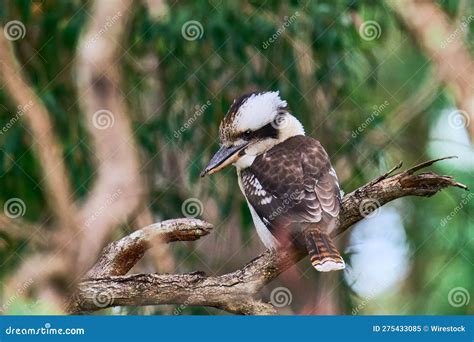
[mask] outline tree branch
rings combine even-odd
[[[21,219],[17,218],[13,219],[6,216],[7,215],[0,214],[0,236],[3,234],[7,236],[7,238],[15,240],[23,240],[27,241],[30,246],[36,247],[40,247],[45,248],[50,240],[45,236],[44,232],[41,227]],[[40,230],[41,228],[41,233],[36,232],[35,230]]]
[[[199,220],[191,221],[183,219],[167,221],[147,227],[106,247],[102,256],[88,275],[90,277],[81,282],[69,308],[70,312],[92,311],[114,306],[124,306],[178,304],[185,306],[209,306],[240,314],[274,314],[275,310],[271,304],[264,303],[253,298],[263,287],[305,256],[301,251],[274,251],[268,250],[240,269],[230,273],[218,276],[207,276],[201,272],[185,274],[147,274],[125,275],[135,262],[139,260],[149,244],[142,242],[147,242],[154,236],[161,236],[165,242],[197,239],[209,232],[211,226]],[[467,189],[465,185],[455,182],[451,176],[441,176],[431,172],[416,174],[414,173],[445,158],[441,158],[423,163],[405,171],[391,176],[393,172],[401,167],[401,163],[383,175],[343,197],[339,227],[331,235],[336,236],[341,234],[352,225],[365,217],[371,211],[397,198],[411,195],[416,196],[429,197],[447,187],[457,187]]]
[[[441,176],[431,172],[415,175],[416,172],[431,165],[436,162],[457,157],[446,157],[428,161],[415,166],[401,173],[391,176],[389,175],[403,166],[401,162],[388,172],[354,191],[343,198],[343,210],[340,217],[340,224],[336,231],[336,235],[341,233],[379,207],[397,198],[408,196],[414,196],[429,197],[441,190],[450,186],[457,187],[467,190],[465,185],[455,182],[451,176]]]
[[[47,109],[27,81],[15,57],[12,45],[3,34],[0,34],[0,78],[5,86],[6,91],[14,103],[23,110],[25,121],[34,139],[34,149],[42,169],[46,188],[45,194],[48,200],[49,208],[58,220],[61,228],[68,234],[73,234],[77,229],[75,214],[77,210],[73,200],[72,192],[63,158],[63,149],[56,136],[53,128],[53,124]],[[3,32],[4,28],[0,25],[0,31]]]
[[[48,110],[30,84],[16,58],[12,43],[8,41],[6,35],[0,33],[0,78],[11,101],[17,105],[22,114],[17,116],[22,116],[33,138],[33,149],[41,167],[44,183],[44,191],[48,206],[56,220],[54,224],[54,236],[48,242],[47,250],[51,253],[41,253],[45,258],[36,255],[30,256],[20,264],[10,282],[14,284],[17,279],[21,283],[21,279],[34,279],[34,284],[40,297],[47,298],[51,305],[63,303],[65,298],[63,291],[51,291],[51,288],[42,287],[44,276],[54,274],[54,282],[64,284],[75,283],[76,276],[69,270],[74,269],[77,258],[77,246],[69,243],[72,237],[79,232],[78,212],[63,156],[63,148],[55,134],[53,121]],[[41,242],[32,224],[23,224],[21,234],[26,235],[31,234],[31,241]],[[7,222],[3,221],[2,225],[6,223],[10,233],[20,233],[15,227],[19,222]],[[43,240],[49,235],[47,231],[42,229]],[[48,264],[48,270],[43,270],[44,266]],[[4,28],[0,25],[0,31],[3,32]],[[30,274],[25,277],[26,272]],[[54,263],[49,261],[54,259]]]
[[[456,26],[451,23],[446,15],[435,1],[426,1],[393,0],[386,2],[401,19],[411,34],[415,37],[423,52],[433,63],[439,79],[445,83],[453,92],[457,106],[464,113],[459,113],[459,120],[463,119],[463,124],[468,130],[473,141],[474,139],[474,85],[468,75],[474,74],[474,62],[463,40],[464,32],[469,25],[470,20],[460,23]]]
[[[206,222],[195,219],[175,219],[153,224],[139,230],[105,247],[100,258],[97,262],[87,274],[87,278],[99,278],[105,276],[122,275],[127,273],[142,257],[145,252],[152,244],[157,242],[192,241],[196,240],[203,236],[209,234],[212,229],[212,225]]]
[[[144,197],[144,183],[140,174],[140,166],[136,144],[134,139],[125,99],[121,90],[121,57],[125,53],[120,43],[127,32],[127,23],[132,10],[132,0],[114,0],[112,1],[95,1],[91,8],[91,17],[79,42],[77,58],[77,84],[80,95],[79,101],[86,120],[86,126],[92,139],[97,169],[97,178],[86,200],[80,209],[81,238],[79,242],[78,268],[82,273],[89,268],[114,229],[119,225],[127,222],[138,208]],[[106,207],[106,211],[97,210]]]

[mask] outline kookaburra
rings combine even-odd
[[[341,204],[340,190],[337,176],[326,152],[318,140],[305,136],[304,128],[298,119],[290,113],[286,101],[281,99],[278,92],[255,92],[242,96],[234,101],[228,112],[221,122],[219,130],[221,146],[200,176],[212,174],[232,164],[237,168],[239,186],[246,199],[259,236],[265,246],[272,249],[294,246],[300,249],[306,249],[316,270],[324,272],[345,269],[345,264],[329,235],[337,225]]]

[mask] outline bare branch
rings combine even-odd
[[[196,240],[203,236],[209,234],[212,229],[212,225],[203,221],[196,219],[175,219],[153,224],[139,230],[105,247],[100,258],[91,270],[87,274],[87,278],[98,278],[106,276],[123,275],[127,273],[142,257],[145,252],[152,244],[157,242],[192,241]]]
[[[343,199],[343,210],[340,217],[340,224],[336,231],[337,234],[342,233],[355,223],[362,219],[361,215],[361,211],[375,209],[395,199],[406,196],[414,196],[429,197],[441,190],[448,187],[458,187],[467,190],[465,185],[455,182],[451,176],[441,176],[431,172],[415,175],[416,171],[431,165],[436,162],[454,157],[446,157],[428,161],[415,166],[401,173],[388,177],[388,175],[401,166],[401,163],[387,173],[347,195]]]
[[[175,261],[169,245],[164,243],[155,243],[146,255],[146,260],[136,270],[136,272],[143,273],[138,270],[142,267],[144,268],[148,263],[158,273],[172,273],[175,269]],[[138,230],[144,227],[154,224],[154,218],[150,207],[146,205],[142,205],[141,208],[135,216],[131,225],[133,230]],[[152,178],[144,177],[147,185]],[[148,195],[143,203],[144,204],[149,203]]]
[[[44,249],[50,247],[51,240],[51,236],[45,232],[42,226],[27,221],[23,219],[17,218],[13,219],[6,216],[7,215],[0,214],[0,233],[5,235],[8,239],[15,240],[22,240],[27,241],[29,246],[31,247]]]
[[[123,51],[120,44],[127,31],[127,22],[130,15],[132,0],[112,0],[110,1],[94,1],[91,10],[91,17],[79,43],[77,63],[77,75],[80,105],[85,115],[88,131],[92,138],[97,167],[97,178],[80,212],[81,226],[84,227],[80,243],[78,262],[81,271],[87,270],[97,256],[109,237],[112,230],[120,224],[125,223],[138,208],[144,194],[144,185],[140,173],[140,165],[138,157],[138,149],[134,140],[126,102],[120,89],[121,85],[121,58]],[[104,30],[105,18],[110,18],[110,25]],[[106,211],[97,215],[98,208],[106,207]],[[89,224],[92,217],[94,224]]]
[[[147,227],[107,247],[102,258],[105,262],[99,261],[89,275],[103,275],[99,278],[85,280],[79,284],[78,291],[70,307],[71,312],[91,311],[113,306],[124,306],[174,304],[189,306],[209,306],[240,314],[274,314],[276,310],[269,304],[264,303],[253,298],[263,287],[305,256],[301,251],[267,251],[256,258],[240,269],[230,273],[218,276],[208,276],[200,272],[185,274],[147,274],[125,275],[131,264],[137,261],[147,247],[139,241],[148,241],[150,236],[157,235],[163,236],[166,242],[190,238],[198,238],[208,233],[208,230],[200,231],[204,222],[196,223],[200,227],[197,234],[195,223],[187,229],[184,225],[187,221],[174,220],[162,222],[153,228]],[[415,171],[430,165],[444,158],[426,162],[398,174],[389,177],[400,165],[375,180],[348,194],[343,199],[343,208],[338,229],[331,234],[335,236],[342,233],[355,223],[364,218],[363,202],[369,200],[374,201],[382,205],[397,198],[411,195],[428,197],[443,189],[451,186],[466,189],[464,185],[454,182],[451,176],[441,176],[430,172],[416,175]],[[130,253],[137,248],[138,252]],[[99,267],[105,267],[102,272]]]
[[[12,44],[7,40],[5,35],[0,34],[0,78],[5,85],[5,89],[18,107],[22,109],[23,115],[35,141],[34,150],[42,168],[46,189],[46,195],[48,199],[50,209],[58,220],[61,228],[69,233],[76,230],[75,217],[76,209],[74,203],[71,189],[63,159],[63,150],[54,132],[53,125],[48,111],[22,74],[22,70],[15,58]],[[4,28],[0,26],[0,32]]]
[[[10,98],[20,109],[34,141],[33,149],[41,167],[45,189],[45,194],[48,206],[55,218],[54,226],[55,226],[54,238],[46,240],[46,236],[51,237],[44,229],[42,237],[44,241],[39,240],[33,225],[21,224],[21,235],[31,235],[29,241],[43,243],[49,241],[47,248],[50,254],[42,253],[44,262],[37,262],[41,259],[40,255],[28,256],[27,260],[18,269],[12,281],[23,278],[34,279],[34,283],[38,288],[37,292],[51,303],[62,303],[64,299],[64,291],[52,291],[46,287],[40,287],[46,283],[37,279],[42,278],[44,274],[54,274],[54,282],[61,278],[61,283],[74,283],[75,277],[70,271],[76,265],[77,246],[68,244],[70,240],[79,230],[77,209],[63,158],[63,149],[54,132],[53,122],[47,109],[24,75],[15,57],[12,43],[8,42],[5,35],[0,34],[0,77]],[[17,222],[2,222],[7,224],[5,228],[9,229],[11,233],[19,234]],[[45,262],[49,256],[49,260],[56,258],[61,262]],[[46,266],[52,271],[40,272]],[[28,276],[24,277],[26,272],[31,272]],[[69,248],[62,248],[67,244]],[[0,26],[0,32],[4,28]]]
[[[209,306],[223,309],[231,312],[251,314],[262,311],[269,312],[268,304],[256,301],[249,297],[249,293],[255,293],[255,289],[247,280],[245,272],[238,275],[234,273],[217,277],[207,277],[204,273],[197,272],[188,274],[165,275],[153,274],[142,274],[126,276],[117,276],[83,281],[79,287],[80,301],[80,310],[95,310],[111,306],[136,305],[179,304],[186,306]]]

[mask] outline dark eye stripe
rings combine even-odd
[[[242,133],[241,138],[245,140],[259,139],[264,138],[277,138],[278,136],[278,129],[274,127],[271,122],[263,127],[255,131],[251,131],[248,135],[246,132]]]

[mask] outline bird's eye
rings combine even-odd
[[[244,139],[248,139],[250,138],[252,133],[251,130],[248,130],[243,133],[243,137]]]

